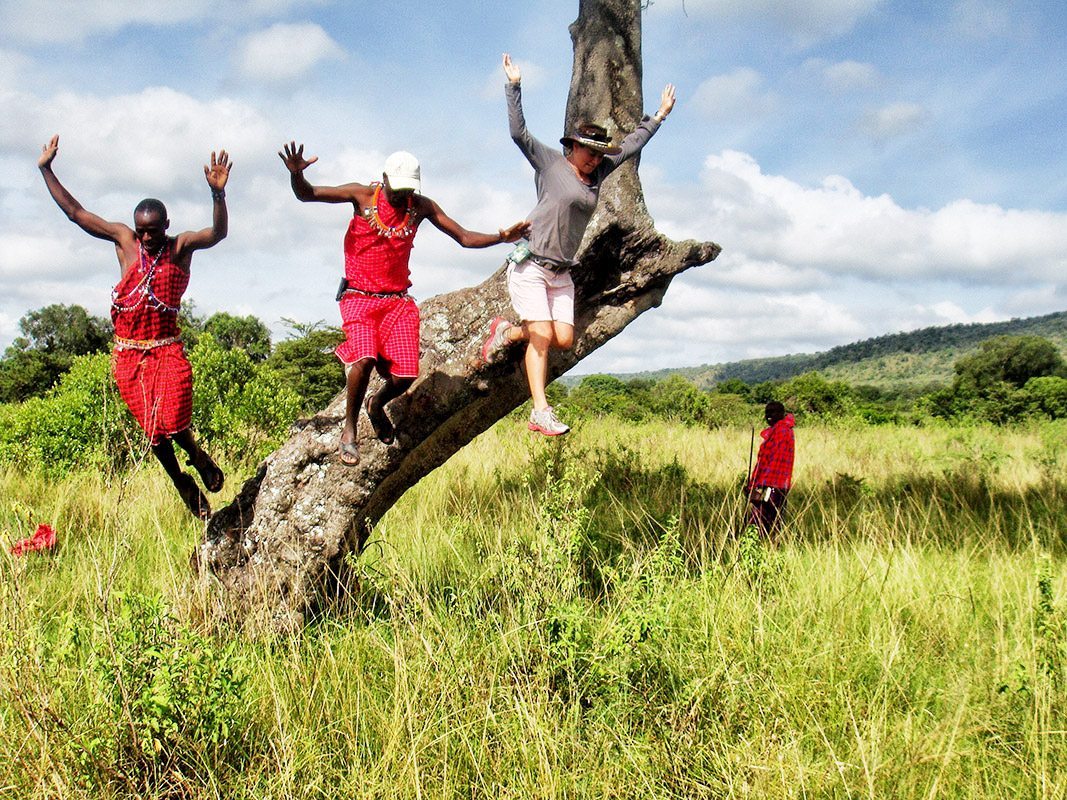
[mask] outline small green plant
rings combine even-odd
[[[249,755],[255,729],[246,695],[247,675],[232,645],[220,645],[180,624],[160,599],[132,593],[117,596],[116,604],[96,627],[90,658],[93,673],[99,681],[100,697],[93,714],[94,729],[78,742],[84,781],[91,786],[114,785],[144,789],[220,777],[227,767],[238,771]]]

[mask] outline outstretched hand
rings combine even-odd
[[[296,174],[300,173],[309,166],[318,160],[317,155],[305,160],[303,154],[304,145],[300,144],[298,147],[294,141],[283,146],[283,151],[279,151],[278,154],[291,174]]]
[[[501,241],[509,243],[528,237],[532,224],[528,221],[521,221],[507,228],[498,230],[501,237]]]
[[[661,94],[661,103],[657,114],[661,121],[668,116],[675,104],[675,89],[674,84],[668,83],[663,90]]]
[[[221,150],[217,158],[214,150],[211,154],[210,165],[204,165],[204,172],[208,183],[212,190],[217,191],[221,191],[226,185],[232,164],[229,160],[229,156],[225,150]]]
[[[58,134],[52,137],[49,143],[42,147],[42,153],[38,160],[38,164],[39,168],[49,167],[56,156],[58,152],[58,147],[59,137]]]
[[[517,84],[521,82],[521,74],[520,69],[517,64],[513,64],[509,53],[503,53],[503,66],[506,76],[511,83]]]

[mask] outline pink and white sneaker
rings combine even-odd
[[[548,436],[555,436],[565,434],[571,429],[559,420],[555,413],[553,408],[550,406],[545,409],[540,411],[536,409],[532,410],[528,426],[529,430],[538,432]]]
[[[483,361],[487,363],[495,363],[500,359],[508,342],[507,337],[507,331],[512,327],[512,323],[502,317],[495,317],[491,322],[488,336],[483,345],[482,352]]]

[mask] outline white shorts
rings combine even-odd
[[[518,265],[510,264],[507,271],[507,282],[510,299],[520,321],[556,321],[574,325],[574,285],[569,270],[554,272],[528,258]]]

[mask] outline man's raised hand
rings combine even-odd
[[[300,173],[309,166],[318,160],[317,156],[313,156],[309,159],[305,159],[303,153],[304,145],[300,144],[298,147],[294,141],[286,145],[283,145],[283,151],[279,151],[278,155],[282,159],[290,173],[295,174]]]
[[[52,137],[49,143],[42,147],[42,153],[38,161],[39,168],[49,167],[56,156],[58,152],[58,146],[59,138],[58,134]]]
[[[204,165],[204,172],[208,183],[212,190],[217,191],[221,191],[226,185],[232,164],[226,151],[222,149],[217,156],[214,150],[211,154],[210,165]]]

